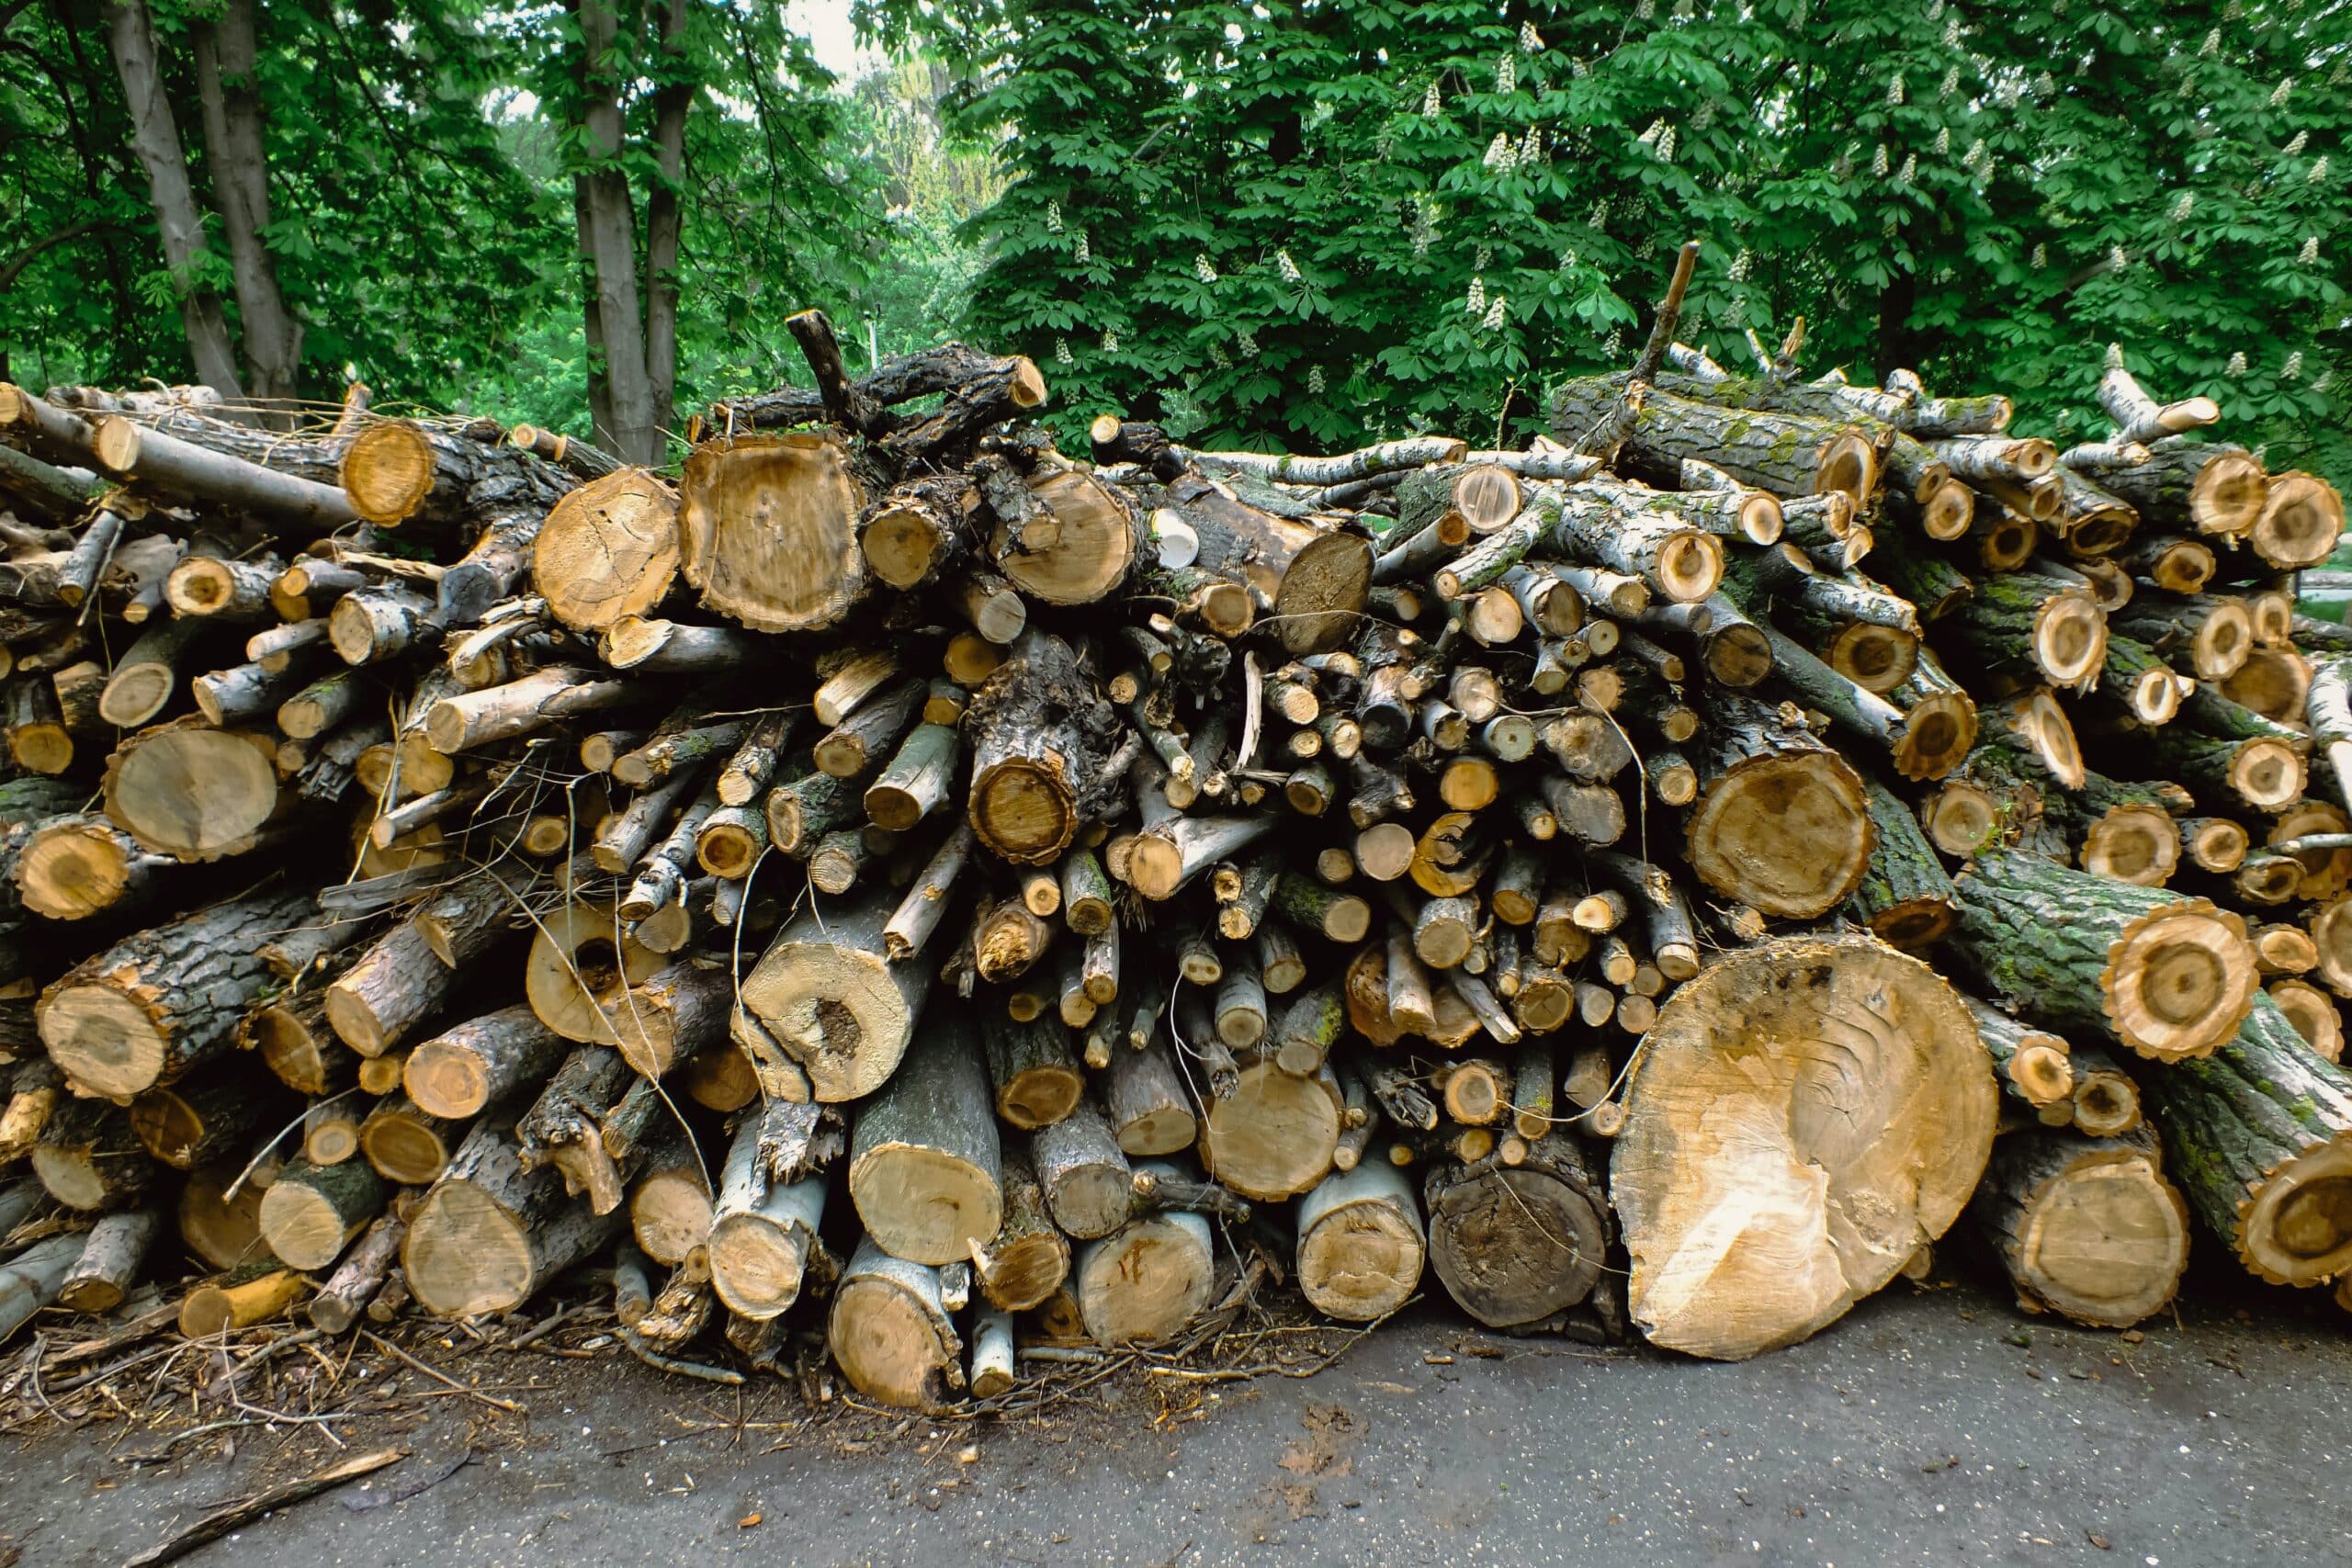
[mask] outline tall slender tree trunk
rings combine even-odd
[[[201,102],[209,170],[232,261],[250,391],[258,400],[286,400],[297,395],[302,328],[287,307],[266,237],[270,210],[263,111],[258,87],[254,0],[226,0],[217,20],[194,24],[194,58]]]
[[[652,140],[657,176],[647,203],[646,349],[652,425],[658,435],[673,427],[677,366],[678,276],[682,213],[683,153],[685,126],[694,94],[694,84],[685,77],[683,41],[688,0],[666,0],[660,21],[660,83],[655,93]]]
[[[198,284],[193,268],[206,247],[201,216],[195,201],[176,123],[164,88],[152,21],[143,0],[110,0],[107,12],[109,48],[120,79],[133,129],[133,149],[148,178],[167,265],[175,277],[184,327],[197,376],[233,401],[243,396],[233,346],[217,294]]]
[[[627,177],[619,164],[625,131],[616,52],[619,21],[614,0],[580,0],[578,12],[583,45],[582,125],[587,160],[585,213],[611,402],[613,451],[626,461],[651,465],[661,457],[660,435],[655,427],[637,272],[634,209]]]
[[[588,174],[583,171],[574,175],[575,231],[582,307],[586,388],[594,443],[607,452],[617,452],[602,312],[599,304],[595,259],[590,232]]]

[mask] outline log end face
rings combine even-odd
[[[869,1397],[898,1408],[930,1409],[944,1405],[958,1381],[955,1359],[960,1347],[942,1333],[943,1322],[905,1286],[884,1274],[862,1274],[844,1282],[835,1294],[829,1321],[828,1348],[849,1383]]]
[[[1148,1346],[1171,1340],[1208,1306],[1214,1286],[1214,1258],[1207,1223],[1193,1213],[1163,1213],[1138,1220],[1085,1250],[1076,1269],[1076,1292],[1089,1335],[1103,1346]]]
[[[2132,1152],[2078,1168],[2046,1184],[2033,1197],[2018,1237],[2016,1279],[2036,1301],[2071,1319],[2092,1326],[2123,1328],[2143,1320],[2169,1303],[2187,1263],[2189,1241],[2187,1204],[2150,1158]]]
[[[1867,939],[1789,939],[1740,952],[1680,987],[1661,1011],[1625,1095],[1628,1116],[1611,1152],[1611,1188],[1633,1262],[1629,1307],[1652,1342],[1716,1359],[1738,1359],[1806,1337],[1893,1279],[1920,1247],[1943,1235],[1975,1187],[1990,1152],[1998,1100],[1985,1050],[1958,993],[1923,964]]]
[[[1371,587],[1374,556],[1370,542],[1354,534],[1334,532],[1308,543],[1291,561],[1273,600],[1279,632],[1285,652],[1295,657],[1331,650],[1357,630]]]
[[[490,1089],[488,1074],[479,1055],[437,1040],[428,1040],[418,1044],[402,1064],[402,1089],[420,1108],[430,1115],[451,1119],[467,1118],[480,1111],[488,1102]]]
[[[1419,1227],[1395,1204],[1363,1201],[1327,1214],[1301,1237],[1295,1264],[1302,1292],[1315,1310],[1345,1322],[1373,1322],[1397,1311],[1419,1287],[1426,1258],[1426,1247]]]
[[[423,433],[408,421],[390,420],[371,423],[351,440],[341,461],[338,472],[345,495],[362,521],[386,526],[395,525],[413,515],[431,492],[437,473],[434,450]]]
[[[2207,1055],[2233,1037],[2253,1006],[2261,975],[2242,919],[2198,898],[2160,906],[2127,925],[2111,945],[2099,980],[2108,1016],[2123,1043],[2154,1061],[2172,1061]]]
[[[262,1198],[258,1221],[273,1252],[289,1268],[314,1271],[331,1265],[343,1249],[347,1234],[342,1218],[327,1200],[309,1185],[296,1181],[274,1182]]]
[[[971,783],[968,814],[973,827],[983,844],[1001,857],[1019,864],[1046,864],[1057,859],[1071,841],[1077,827],[1075,796],[1057,755],[1041,761],[1017,757],[1000,761],[980,771]]]
[[[419,1204],[402,1246],[402,1272],[414,1301],[428,1313],[439,1317],[460,1318],[511,1310],[527,1299],[537,1282],[529,1235],[513,1213],[472,1182],[452,1180],[437,1184]]]
[[[1866,873],[1875,837],[1860,780],[1842,759],[1826,750],[1762,755],[1741,762],[1703,792],[1687,825],[1688,857],[1692,869],[1716,891],[1772,916],[1795,919],[1816,919],[1849,896]]]
[[[2305,1287],[2324,1282],[2352,1268],[2352,1142],[2340,1137],[2313,1146],[2270,1173],[2242,1218],[2238,1236],[2239,1258],[2253,1272],[2270,1282]]]
[[[780,1315],[798,1299],[804,1280],[808,1238],[763,1215],[746,1213],[729,1214],[709,1226],[707,1245],[713,1289],[730,1311],[763,1322]]]
[[[33,833],[19,856],[17,875],[25,906],[45,918],[61,920],[83,919],[112,907],[125,891],[132,869],[120,840],[103,825],[84,821],[71,821],[45,827]]]
[[[533,582],[556,619],[574,631],[599,632],[626,615],[648,614],[666,594],[681,563],[677,502],[665,485],[640,470],[622,469],[570,491],[551,509],[533,545]]]
[[[169,1043],[160,1021],[133,998],[104,982],[69,980],[57,985],[42,999],[38,1010],[38,1031],[52,1062],[77,1085],[94,1094],[114,1098],[134,1097],[157,1084],[169,1059]]]

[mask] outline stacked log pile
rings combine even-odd
[[[2343,522],[2332,490],[2197,435],[2210,403],[2157,404],[2117,363],[2103,387],[2113,438],[2067,452],[2007,434],[2008,400],[1797,377],[1795,338],[1743,378],[1671,340],[1688,260],[1640,363],[1558,390],[1550,438],[1508,452],[1429,435],[1329,457],[1191,450],[1155,426],[1102,418],[1080,460],[1026,420],[1046,394],[1035,366],[954,344],[852,378],[820,314],[792,321],[817,385],[714,406],[674,479],[527,428],[344,416],[315,434],[241,424],[199,395],[0,389],[9,529],[0,943],[6,1311],[105,1310],[190,1256],[213,1271],[184,1292],[182,1331],[513,1312],[575,1264],[610,1258],[623,1338],[657,1364],[777,1363],[794,1324],[816,1325],[857,1389],[913,1406],[1006,1387],[1018,1337],[1175,1345],[1273,1260],[1323,1314],[1374,1322],[1436,1279],[1482,1325],[1615,1335],[1726,1357],[1802,1338],[1924,1258],[1965,1209],[2030,1306],[2121,1325],[2171,1299],[2195,1214],[2261,1278],[2318,1285],[2352,1264],[2352,1083],[2335,1064],[2352,987],[2349,637],[2298,617],[2286,575],[2327,555]]]

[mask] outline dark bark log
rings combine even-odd
[[[2258,976],[2242,919],[2207,903],[2069,871],[2030,854],[1998,849],[1983,853],[1954,884],[1962,915],[1953,937],[1955,950],[1997,995],[2057,1027],[2094,1030],[2155,1061],[2173,1062],[2209,1055],[2229,1038],[2258,990]]]
[[[2167,1169],[2195,1208],[2252,1273],[2273,1283],[2308,1285],[2324,1282],[2352,1260],[2352,1229],[2340,1199],[2352,1167],[2352,1077],[2312,1052],[2274,1001],[2259,996],[2237,1029],[2212,1055],[2148,1074],[2141,1086],[2167,1145]]]

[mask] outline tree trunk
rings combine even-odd
[[[1874,780],[1865,780],[1876,840],[1863,881],[1845,906],[1848,915],[1884,940],[1904,951],[1919,952],[1940,940],[1957,919],[1951,877],[1921,829],[1912,810]]]
[[[1631,1313],[1654,1344],[1731,1360],[1805,1338],[1887,1282],[1955,1220],[1984,1166],[1996,1118],[1997,1094],[1972,1020],[1954,991],[1924,965],[1867,940],[1790,938],[1737,953],[1677,990],[1647,1034],[1624,1091],[1628,1117],[1611,1152],[1611,1191],[1632,1258]],[[1747,1041],[1753,1049],[1724,1052],[1724,1039]]]
[[[911,1046],[895,1072],[857,1114],[849,1170],[849,1189],[868,1238],[895,1257],[936,1265],[963,1261],[973,1244],[995,1235],[1001,1221],[1001,1156],[986,1073],[968,1017],[951,1017]]]
[[[593,266],[593,311],[602,333],[605,385],[611,407],[611,429],[598,429],[598,443],[629,463],[650,466],[661,462],[663,437],[654,421],[652,383],[648,364],[635,243],[636,219],[623,159],[625,132],[621,96],[626,62],[616,48],[621,17],[613,0],[574,0],[582,46],[578,73],[582,168],[575,174],[583,247]]]
[[[298,396],[302,329],[286,305],[266,236],[271,223],[262,105],[258,80],[254,0],[226,0],[214,20],[194,24],[194,61],[201,102],[208,170],[220,209],[239,303],[241,333],[252,380],[244,390],[259,400],[287,400]]]
[[[196,376],[229,400],[242,398],[234,351],[217,295],[194,282],[206,245],[203,215],[196,205],[178,130],[164,84],[164,72],[145,0],[109,0],[107,9],[108,44],[130,116],[133,150],[148,179],[152,205],[161,231],[165,266],[172,276]]]
[[[2168,1063],[2208,1055],[2232,1036],[2258,988],[2259,977],[2242,919],[2205,902],[2066,870],[2024,852],[1997,850],[1983,852],[1954,884],[1962,915],[1952,939],[1959,953],[1997,995],[2057,1027],[2094,1029],[2153,1060]]]
[[[2152,1316],[2170,1302],[2188,1261],[2188,1205],[2163,1174],[2154,1137],[2086,1139],[2061,1130],[2024,1129],[1999,1139],[1970,1211],[2006,1268],[2027,1311],[2050,1310],[2090,1326],[2124,1328]]]

